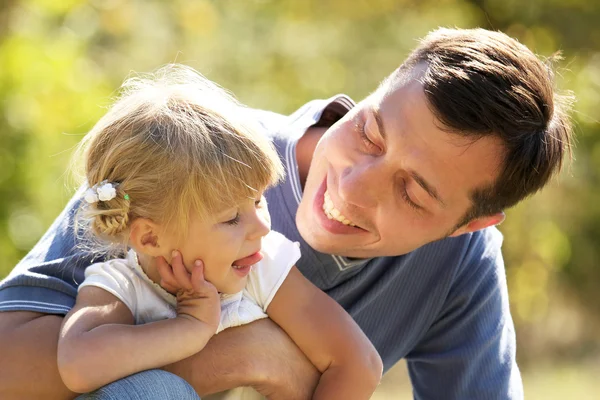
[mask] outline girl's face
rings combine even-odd
[[[182,255],[186,266],[191,266],[195,260],[199,259],[203,261],[205,279],[213,284],[219,292],[230,294],[242,291],[246,284],[248,275],[252,266],[262,259],[261,248],[261,240],[270,230],[270,219],[265,198],[260,196],[256,199],[248,199],[236,205],[221,211],[204,219],[197,217],[192,217],[187,235],[182,241],[171,247],[180,251]]]

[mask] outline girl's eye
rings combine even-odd
[[[225,224],[230,225],[236,225],[238,224],[240,220],[240,216],[239,211],[234,218],[230,220],[226,221],[225,220]]]

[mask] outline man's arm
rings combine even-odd
[[[500,246],[500,234],[488,231],[475,234],[463,265],[436,320],[419,343],[406,357],[413,388],[415,400],[428,398],[493,400],[523,399],[522,382],[515,358],[516,342],[514,328],[509,308],[506,280]]]
[[[246,325],[227,329],[214,336],[200,353],[163,368],[186,379],[201,396],[226,390],[241,386],[250,386],[270,399],[310,399],[321,375],[312,364],[283,330],[269,319],[262,319]]]
[[[212,393],[245,385],[252,386],[271,399],[309,399],[320,376],[312,365],[283,331],[269,320],[260,320],[248,325],[224,331],[212,339],[203,351],[194,356],[169,366],[166,369],[179,375],[191,383],[200,394]],[[4,400],[37,399],[71,399],[76,396],[66,388],[59,376],[57,365],[57,346],[62,317],[29,312],[1,312],[0,317],[0,357],[2,364],[0,371],[0,397]]]
[[[60,378],[57,365],[57,348],[59,331],[63,318],[60,316],[24,311],[15,312],[0,312],[0,358],[1,362],[0,373],[0,398],[4,400],[39,399],[72,399],[77,395],[69,391]]]

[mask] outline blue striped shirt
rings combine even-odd
[[[302,254],[298,267],[305,276],[341,304],[353,317],[375,345],[381,356],[386,370],[404,357],[407,361],[415,399],[523,399],[521,378],[515,359],[515,334],[509,308],[505,273],[501,252],[502,236],[497,229],[491,228],[430,243],[405,255],[358,260],[316,252],[301,237],[295,226],[295,216],[302,193],[295,156],[296,143],[308,127],[316,124],[330,125],[355,105],[347,96],[339,95],[330,99],[312,101],[289,116],[258,110],[248,110],[249,117],[257,119],[275,144],[287,172],[285,181],[266,192],[274,229],[301,244]],[[73,217],[81,194],[76,194],[36,246],[0,284],[0,311],[27,310],[64,315],[73,305],[78,284],[83,281],[83,270],[93,261],[93,256],[78,248],[73,235]]]

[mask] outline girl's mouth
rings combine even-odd
[[[258,251],[246,257],[237,260],[232,263],[232,267],[238,269],[251,266],[257,263],[262,260],[263,256],[261,252],[259,251]]]

